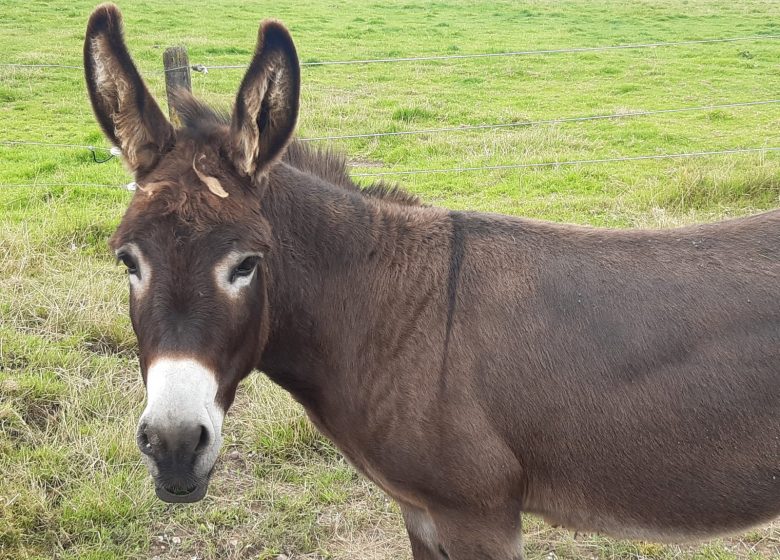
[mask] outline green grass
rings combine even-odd
[[[298,558],[408,558],[408,548],[397,509],[350,468],[327,441],[317,434],[287,395],[256,374],[242,388],[225,426],[225,448],[207,500],[192,506],[171,506],[157,501],[134,446],[133,431],[144,397],[135,357],[136,344],[127,318],[125,281],[105,245],[131,195],[120,189],[68,185],[72,183],[123,185],[131,180],[117,159],[98,165],[84,149],[0,146],[0,558],[273,558],[282,553]],[[755,0],[664,0],[626,3],[577,0],[570,2],[327,2],[316,0],[305,5],[229,0],[201,4],[141,0],[124,5],[128,43],[152,90],[164,104],[161,50],[172,44],[186,44],[193,64],[246,64],[253,49],[259,19],[276,16],[290,27],[304,62],[577,47],[780,33],[780,4]],[[780,40],[757,41],[573,54],[304,68],[300,135],[321,136],[543,119],[771,99],[780,91]],[[434,204],[614,227],[662,227],[752,213],[780,203],[780,154],[755,154],[531,169],[416,175],[402,178],[402,185]],[[331,143],[349,154],[358,171],[425,169],[556,161],[780,145],[780,105],[773,105],[508,129],[349,140]],[[23,69],[0,66],[0,140],[25,140],[106,146],[89,107],[80,70]],[[528,558],[700,560],[780,558],[780,525],[698,546],[664,546],[571,534],[527,516],[524,522]],[[0,0],[0,62],[78,64],[91,1],[16,2]],[[241,70],[217,70],[192,76],[194,93],[218,106],[229,107],[242,75]]]

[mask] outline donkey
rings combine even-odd
[[[606,230],[425,206],[402,192],[379,184],[364,192],[348,179],[342,159],[306,147],[292,139],[299,109],[300,69],[292,39],[280,22],[266,21],[260,25],[257,47],[229,115],[221,115],[181,92],[176,103],[182,126],[172,127],[142,81],[125,45],[118,8],[102,4],[89,19],[84,51],[87,87],[96,118],[109,140],[118,146],[139,187],[109,244],[128,269],[131,318],[138,339],[140,367],[148,402],[138,424],[137,442],[162,501],[191,503],[204,497],[221,443],[221,425],[240,381],[256,368],[292,394],[321,432],[331,439],[355,467],[399,503],[416,560],[522,559],[520,513],[532,512],[559,526],[635,539],[686,541],[742,531],[780,515],[780,210],[714,224],[660,231]]]

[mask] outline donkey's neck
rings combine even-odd
[[[403,205],[375,200],[358,192],[331,185],[286,165],[278,168],[278,177],[271,181],[263,203],[264,212],[272,228],[275,246],[268,260],[268,295],[270,314],[270,335],[261,359],[260,369],[285,388],[316,417],[327,399],[360,398],[358,388],[403,345],[421,315],[432,306],[440,306],[439,295],[444,293],[441,270],[451,234],[451,224],[447,210]],[[342,400],[337,406],[351,406]]]

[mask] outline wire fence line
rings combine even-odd
[[[16,140],[0,140],[0,145],[13,146],[25,146],[29,145],[40,146],[53,147],[70,148],[91,150],[100,150],[109,152],[114,148],[108,147],[62,143],[51,143],[38,141]]]
[[[339,60],[300,62],[301,67],[310,67],[334,65],[343,65],[435,61],[524,56],[595,52],[680,46],[780,39],[780,34],[768,34],[721,38],[714,38],[661,42],[639,43],[584,47],[577,47],[531,50],[523,50],[493,53],[480,53],[394,57],[371,59]],[[16,63],[0,63],[0,67],[23,68],[46,68],[83,69],[83,66],[51,63],[34,64]],[[197,72],[206,73],[214,69],[238,69],[247,68],[248,64],[236,65],[216,65],[194,64],[189,67]],[[152,70],[147,73],[162,73],[183,70],[189,66],[180,66],[162,70]]]
[[[575,160],[570,160],[517,164],[493,165],[431,169],[401,170],[351,173],[351,177],[382,177],[396,175],[412,175],[468,172],[477,171],[559,167],[563,166],[590,165],[648,160],[680,159],[733,154],[768,153],[780,151],[780,146],[771,146],[767,147],[756,147],[663,154],[658,154]],[[117,184],[78,182],[41,182],[37,183],[12,183],[0,184],[2,188],[78,186],[117,188],[133,191],[137,190],[137,184],[133,182],[126,184]]]
[[[425,55],[421,56],[335,61],[319,61],[303,62],[299,65],[304,67],[309,66],[344,65],[386,63],[453,60],[523,56],[576,53],[599,52],[617,50],[639,49],[691,45],[749,41],[764,39],[779,39],[780,35],[754,35],[741,37],[677,41],[613,45],[589,47],[580,47],[549,49],[513,51],[494,53],[479,53],[444,55]],[[234,69],[247,68],[249,65],[208,65],[198,64],[207,72],[212,69]],[[181,67],[169,69],[168,71],[182,69]]]
[[[763,100],[725,103],[641,111],[631,111],[618,113],[548,119],[473,125],[458,125],[446,127],[411,130],[340,135],[329,135],[298,138],[306,142],[317,141],[404,136],[428,134],[522,127],[603,120],[611,120],[656,115],[702,111],[770,105],[780,103],[780,99]],[[120,155],[116,148],[78,144],[60,143],[50,143],[38,141],[16,140],[0,140],[0,145],[13,147],[18,146],[42,146],[56,148],[64,148],[83,149],[91,151],[99,150]]]
[[[82,70],[83,66],[56,64],[53,63],[51,64],[46,63],[42,64],[9,63],[0,63],[0,67],[21,68],[39,69],[40,68],[56,68],[73,69],[77,69]]]
[[[402,131],[310,137],[299,139],[303,141],[316,141],[350,139],[427,134],[449,132],[458,132],[478,130],[506,128],[593,121],[598,120],[607,120],[645,116],[733,108],[767,105],[780,103],[780,99],[766,100],[674,108],[595,115],[590,116],[568,117],[553,119],[534,120],[503,123],[472,125],[460,125],[447,127]]]
[[[0,183],[0,187],[5,188],[13,188],[46,187],[75,186],[90,187],[113,188],[120,188],[130,190],[126,184],[95,183],[91,182],[53,182],[50,181],[46,182],[20,183]]]
[[[411,175],[468,172],[472,171],[535,168],[612,163],[646,160],[675,159],[692,158],[716,155],[775,152],[780,151],[780,146],[775,147],[764,147],[742,148],[666,154],[660,154],[577,160],[515,164],[433,169],[404,170],[364,173],[352,173],[352,177],[379,177],[395,175]]]

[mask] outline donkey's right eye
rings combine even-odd
[[[138,275],[138,267],[136,261],[129,254],[125,253],[121,253],[117,255],[118,260],[119,260],[126,266],[128,274],[134,275]]]
[[[250,276],[254,271],[259,259],[259,256],[254,255],[244,258],[232,271],[230,278],[231,283],[234,282],[237,278]]]

